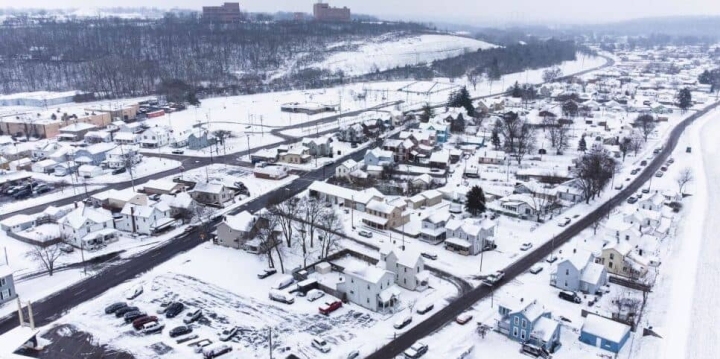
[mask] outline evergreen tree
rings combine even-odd
[[[477,186],[473,186],[467,194],[466,197],[465,210],[472,214],[474,217],[486,211],[486,201],[485,197],[484,192],[481,187]]]
[[[462,107],[466,110],[469,115],[474,115],[474,107],[468,91],[465,86],[458,91],[451,93],[448,100],[447,107],[453,107],[455,108]]]
[[[460,132],[460,133],[464,132],[465,128],[465,122],[464,118],[462,114],[459,114],[458,117],[451,122],[451,132]]]
[[[510,90],[511,96],[515,98],[521,98],[523,95],[523,91],[518,82],[516,81],[512,88]]]
[[[587,144],[585,138],[585,136],[583,135],[580,140],[579,143],[578,150],[583,152],[587,151]]]
[[[423,106],[422,110],[422,114],[420,116],[420,122],[426,123],[434,116],[434,112],[432,107],[428,104],[427,103]]]
[[[491,137],[491,142],[494,148],[497,150],[501,148],[501,142],[499,134],[499,132],[497,129],[493,129]]]
[[[687,87],[680,90],[677,95],[678,105],[682,110],[683,112],[685,111],[692,106],[692,95],[690,90]]]

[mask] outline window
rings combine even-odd
[[[569,275],[569,269],[566,269],[565,274],[566,276]]]
[[[629,237],[631,236],[627,235],[625,237],[626,241],[627,240],[631,239]]]
[[[369,304],[369,298],[366,298],[366,303]]]
[[[370,286],[368,283],[367,288],[369,290],[370,290]]]
[[[407,280],[408,279],[404,278],[404,284],[407,284]]]
[[[515,325],[519,325],[519,318],[517,317],[514,318],[514,323]]]
[[[407,268],[404,268],[404,272],[407,273]]]
[[[527,331],[523,330],[522,329],[520,337],[523,341],[526,337],[526,332]]]
[[[519,328],[515,327],[513,329],[513,335],[514,337],[518,337],[518,329]]]
[[[613,262],[609,262],[608,264],[609,268],[611,268],[612,270],[613,266]]]
[[[522,328],[525,328],[527,325],[527,321],[524,319],[522,319]]]
[[[614,258],[614,254],[612,253],[611,252],[609,256],[610,260],[613,260]]]
[[[351,283],[354,283],[354,279],[351,278]]]
[[[0,278],[0,286],[5,286],[6,284],[6,279],[4,278]]]

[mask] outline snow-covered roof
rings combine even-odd
[[[18,214],[11,217],[5,219],[1,222],[3,226],[11,227],[22,224],[30,223],[34,221],[36,217],[25,214]]]
[[[59,221],[59,224],[67,225],[74,229],[82,228],[86,221],[89,221],[95,223],[104,223],[112,220],[112,216],[109,211],[101,208],[95,208],[83,206],[83,207],[75,209],[69,213]]]
[[[349,169],[354,168],[359,164],[354,160],[353,159],[349,159],[345,161],[340,165]]]
[[[0,278],[3,278],[13,274],[14,271],[12,269],[9,265],[4,264],[0,264]]]
[[[620,255],[625,256],[632,250],[632,248],[630,244],[624,241],[620,241],[622,242],[616,243],[604,249],[608,250],[613,249],[619,253]]]
[[[89,146],[85,148],[85,151],[90,152],[88,153],[95,154],[104,153],[109,151],[117,147],[117,145],[113,143],[109,142],[99,142],[101,143],[94,144]]]
[[[225,224],[233,230],[243,232],[248,231],[255,219],[253,215],[247,211],[243,211],[235,215],[229,215],[225,217]]]
[[[544,342],[549,342],[552,338],[552,336],[558,328],[559,324],[558,322],[549,318],[544,317],[540,317],[535,323],[533,327],[532,336],[541,340]]]
[[[582,274],[581,281],[588,283],[596,284],[599,283],[604,270],[604,266],[598,263],[590,262],[585,267]]]
[[[449,152],[441,151],[437,152],[433,152],[430,157],[430,162],[443,163],[447,163],[449,160]]]
[[[378,283],[383,277],[387,273],[393,274],[392,273],[384,269],[371,265],[367,265],[362,263],[356,262],[352,262],[351,265],[346,266],[344,272],[371,283]]]
[[[582,331],[607,340],[617,343],[621,342],[623,338],[627,335],[630,330],[629,326],[597,315],[589,314],[586,319],[582,327]]]
[[[397,208],[393,206],[388,204],[383,201],[374,200],[367,204],[366,208],[375,211],[387,214],[393,213],[392,212]]]
[[[566,261],[570,262],[577,270],[582,271],[586,266],[590,260],[591,254],[585,251],[579,251],[568,258]]]
[[[144,188],[150,188],[168,192],[173,190],[177,185],[178,184],[170,180],[164,179],[153,179],[155,180],[150,180],[146,183],[144,184]]]
[[[95,129],[96,127],[95,125],[87,123],[77,122],[79,123],[74,123],[69,125],[62,128],[60,128],[60,132],[71,132]]]
[[[193,192],[197,192],[208,193],[218,194],[222,192],[225,187],[223,184],[213,183],[204,183],[200,182],[202,183],[197,183],[193,190]]]

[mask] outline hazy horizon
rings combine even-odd
[[[583,3],[580,7],[575,0],[512,0],[501,2],[493,2],[485,0],[445,0],[441,2],[430,0],[414,0],[408,7],[408,0],[338,0],[329,2],[331,6],[347,6],[355,13],[371,15],[390,20],[402,20],[444,22],[482,26],[495,26],[505,23],[530,24],[543,23],[549,25],[557,24],[600,23],[652,17],[720,15],[720,2],[709,2],[705,0],[636,0],[631,2],[626,0],[607,0],[600,2]],[[221,4],[224,0],[154,0],[126,0],[120,3],[110,0],[94,0],[89,7],[86,0],[24,0],[21,6],[5,6],[1,0],[0,8],[36,8],[53,9],[76,8],[135,7],[170,9],[175,8],[199,10],[204,6]],[[299,11],[312,13],[312,5],[316,0],[248,0],[239,2],[243,11],[256,12]]]

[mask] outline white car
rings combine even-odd
[[[312,346],[320,351],[324,353],[328,353],[330,351],[330,347],[328,343],[324,339],[315,337],[317,338],[313,338],[312,342]]]
[[[416,343],[406,350],[403,353],[406,359],[416,359],[422,357],[428,351],[428,347],[427,345],[420,342],[416,342]]]
[[[403,319],[398,321],[393,324],[393,327],[398,330],[403,328],[410,324],[412,321],[412,317],[410,316],[408,316]]]
[[[237,333],[237,327],[232,327],[234,328],[227,329],[219,333],[219,339],[222,341],[228,341],[234,337]]]
[[[524,243],[523,243],[520,248],[522,251],[526,251],[532,248],[533,247],[532,243],[528,242]]]
[[[144,324],[141,330],[142,334],[150,334],[161,331],[164,327],[165,326],[163,323],[157,322],[151,322]]]
[[[313,289],[307,292],[306,299],[311,302],[316,300],[324,296],[326,294],[322,291],[317,289]]]

